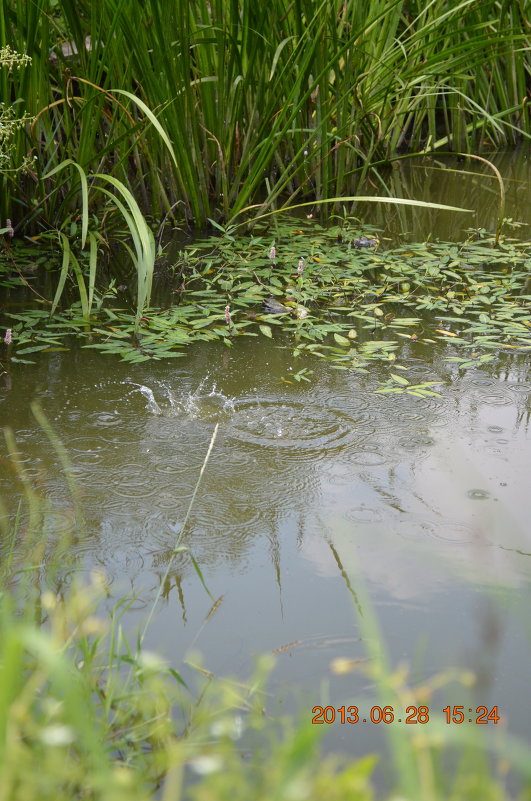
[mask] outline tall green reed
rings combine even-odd
[[[48,0],[4,0],[0,14],[0,37],[33,57],[33,67],[12,78],[13,93],[24,100],[20,107],[38,116],[29,140],[19,142],[19,157],[31,147],[40,157],[32,177],[9,185],[12,198],[50,221],[77,201],[68,191],[72,179],[63,174],[61,188],[50,198],[43,175],[66,158],[75,159],[86,172],[107,172],[119,180],[157,217],[173,208],[200,224],[210,217],[228,222],[245,207],[260,199],[266,212],[287,197],[290,202],[354,194],[402,149],[474,151],[482,147],[499,147],[531,134],[525,96],[530,74],[528,29],[520,0],[474,2],[374,0],[364,7],[353,1],[298,0],[289,6],[276,0],[259,9],[251,1],[203,0],[191,5],[181,0],[150,0],[140,6],[135,0],[103,1],[97,5],[61,0],[52,8]],[[113,89],[139,99],[129,110],[117,102]]]
[[[132,193],[122,182],[110,175],[99,173],[91,175],[90,191],[87,177],[82,167],[68,158],[44,176],[47,180],[71,165],[75,168],[79,176],[81,187],[82,203],[80,249],[84,248],[88,237],[89,243],[89,256],[88,288],[85,284],[84,274],[80,267],[78,258],[74,254],[69,239],[64,232],[59,231],[59,240],[63,255],[63,259],[58,284],[49,314],[53,315],[62,296],[67,278],[72,267],[77,283],[83,318],[89,324],[94,299],[98,254],[98,239],[94,232],[89,232],[89,194],[103,193],[117,209],[128,230],[134,246],[134,252],[126,243],[137,277],[136,310],[136,326],[150,300],[155,259],[155,243],[153,235]],[[110,184],[116,191],[118,195],[111,192],[100,183]]]

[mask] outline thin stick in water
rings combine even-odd
[[[195,499],[197,493],[217,435],[219,423],[216,423],[207,452],[200,471],[188,509],[179,533],[176,539],[172,555],[168,563],[166,571],[160,585],[142,633],[140,639],[140,645],[142,644],[156,608],[160,599],[163,589],[166,583],[178,549],[188,522],[189,518]]]

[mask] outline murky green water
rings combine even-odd
[[[205,668],[219,675],[250,676],[256,654],[277,651],[277,664],[271,680],[271,706],[293,710],[295,697],[310,717],[313,705],[357,705],[366,713],[378,701],[366,672],[367,646],[360,629],[363,588],[368,591],[394,665],[407,662],[414,682],[451,668],[474,671],[478,683],[469,691],[453,680],[422,701],[437,713],[449,704],[497,706],[510,731],[529,738],[527,703],[531,634],[528,611],[531,598],[530,465],[531,380],[526,357],[502,354],[493,366],[463,374],[444,359],[452,349],[407,342],[400,356],[411,380],[443,380],[441,399],[375,395],[372,391],[388,370],[375,363],[369,375],[340,372],[317,360],[295,362],[282,341],[241,340],[230,350],[220,345],[194,347],[184,359],[131,366],[81,349],[40,356],[37,367],[12,366],[0,376],[0,419],[14,430],[25,469],[39,493],[54,504],[45,526],[52,540],[70,528],[74,513],[71,494],[53,448],[30,414],[29,401],[38,400],[70,456],[86,519],[86,535],[76,538],[73,572],[97,566],[106,574],[111,600],[132,592],[136,598],[125,621],[131,629],[145,621],[175,544],[216,423],[220,429],[183,540],[197,561],[213,598],[223,597],[215,613],[205,620],[212,606],[186,551],[177,557],[146,643],[187,674],[182,659],[192,648],[201,652]],[[330,747],[355,756],[380,747],[381,727],[367,723],[358,727],[330,726]],[[22,489],[2,444],[0,492],[11,512]],[[314,371],[310,383],[288,385],[280,380],[305,366]],[[339,658],[354,660],[351,673],[340,675],[332,669]],[[512,199],[513,214],[523,198],[519,183]]]
[[[400,206],[380,205],[365,207],[360,202],[356,212],[364,219],[377,225],[394,241],[405,236],[414,241],[438,238],[447,241],[462,241],[464,228],[484,228],[490,231],[495,231],[498,217],[500,196],[498,182],[492,169],[475,160],[468,161],[442,158],[398,162],[389,176],[388,185],[391,195],[429,202],[442,203],[472,210],[473,214],[458,214],[442,211]],[[531,148],[526,144],[517,150],[493,155],[489,158],[502,175],[506,194],[505,216],[522,225],[516,229],[516,235],[529,240],[529,227],[531,219]],[[375,185],[374,193],[378,195],[384,194],[381,187]]]

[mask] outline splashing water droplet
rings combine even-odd
[[[153,392],[148,386],[140,385],[137,391],[141,393],[147,400],[146,408],[152,413],[158,415],[162,415],[162,410],[155,399]]]

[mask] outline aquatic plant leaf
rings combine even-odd
[[[45,180],[57,174],[70,165],[75,168],[79,175],[81,185],[82,201],[82,224],[81,247],[84,248],[87,236],[88,230],[89,213],[88,208],[88,183],[85,171],[81,165],[72,159],[69,158],[62,161],[56,166],[47,172],[43,174],[42,179]]]
[[[349,347],[351,346],[351,342],[348,338],[336,333],[333,334],[334,339],[338,344],[343,345]]]
[[[391,378],[396,382],[402,385],[408,386],[410,383],[405,377],[394,374],[391,373]]]

